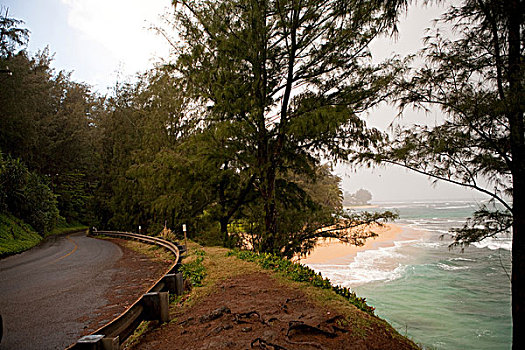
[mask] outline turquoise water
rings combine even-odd
[[[405,233],[394,246],[359,252],[355,259],[341,259],[322,264],[309,265],[334,282],[351,288],[360,296],[366,297],[370,305],[376,307],[376,314],[390,322],[401,334],[408,336],[425,348],[434,349],[509,349],[511,345],[511,330],[510,281],[509,277],[511,254],[509,237],[490,239],[469,247],[463,252],[459,249],[448,249],[451,239],[448,228],[459,227],[475,208],[475,204],[467,201],[448,202],[382,203],[381,208],[396,208],[400,214],[399,224],[403,227]]]

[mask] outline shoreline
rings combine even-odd
[[[363,205],[345,205],[344,204],[343,209],[347,210],[360,209],[370,209],[379,208],[379,205],[373,204],[367,204]]]
[[[346,261],[354,259],[358,252],[362,251],[378,249],[382,247],[389,247],[394,246],[396,241],[403,241],[421,237],[425,231],[415,231],[397,224],[387,223],[382,227],[373,229],[379,235],[376,237],[368,238],[363,246],[357,246],[347,243],[342,242],[336,239],[322,239],[310,254],[307,257],[299,259],[301,264],[325,264],[336,260],[340,260],[344,259]]]

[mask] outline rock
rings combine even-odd
[[[231,314],[231,310],[228,308],[224,306],[221,307],[213,311],[207,315],[201,316],[199,319],[200,323],[210,322],[211,321],[219,318],[225,314]]]

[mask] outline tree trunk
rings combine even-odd
[[[266,24],[267,16],[267,1],[262,1],[253,3],[252,25],[252,29],[255,34],[255,38],[253,58],[255,97],[257,105],[256,115],[257,137],[257,171],[260,183],[260,192],[264,203],[265,219],[265,231],[262,233],[259,248],[260,251],[268,252],[273,251],[273,243],[276,231],[275,200],[275,169],[272,160],[269,131],[266,128],[266,122],[265,113],[268,102],[267,89],[268,86],[267,58],[268,43],[266,35],[267,28]]]
[[[227,224],[228,226],[229,217],[227,216],[226,199],[225,191],[226,185],[227,180],[225,174],[219,183],[218,196],[219,194],[220,217],[219,216],[220,227],[220,231],[224,246],[228,248],[229,237]],[[224,170],[228,170],[228,162],[224,162]]]
[[[525,297],[525,292],[523,278],[525,278],[525,240],[518,230],[523,230],[525,226],[525,208],[524,204],[525,194],[525,149],[522,99],[521,38],[520,29],[523,17],[522,13],[521,0],[507,1],[508,35],[508,43],[509,47],[508,62],[509,97],[507,101],[510,131],[510,142],[512,157],[513,199],[513,232],[512,255],[512,307],[513,329],[513,349],[525,349],[525,308],[523,304]]]
[[[265,237],[263,238],[261,250],[267,252],[276,253],[276,247],[275,245],[277,233],[277,220],[276,209],[275,186],[275,179],[276,177],[274,164],[270,164],[265,175],[265,193],[264,198],[265,220],[265,229],[266,227]]]
[[[220,224],[220,230],[223,242],[223,244],[225,247],[229,247],[230,246],[230,242],[228,230],[229,217],[225,216],[221,216],[219,220]]]
[[[512,348],[516,350],[525,348],[525,308],[524,304],[525,298],[524,278],[525,274],[525,238],[520,232],[525,226],[525,217],[523,199],[525,198],[525,194],[523,182],[523,177],[519,180],[515,178],[513,193],[513,231],[512,254],[512,275],[511,279],[512,287],[512,310],[513,332],[513,344]]]

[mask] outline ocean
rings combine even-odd
[[[378,209],[398,210],[400,217],[395,223],[404,228],[394,246],[358,252],[355,258],[342,258],[320,264],[307,264],[330,279],[332,283],[349,287],[375,307],[377,316],[385,319],[402,334],[409,337],[425,349],[510,349],[512,332],[510,276],[511,266],[511,238],[505,236],[485,240],[468,247],[462,252],[460,248],[449,249],[452,238],[448,230],[453,227],[460,227],[473,212],[478,203],[466,201],[433,201],[378,203]]]

